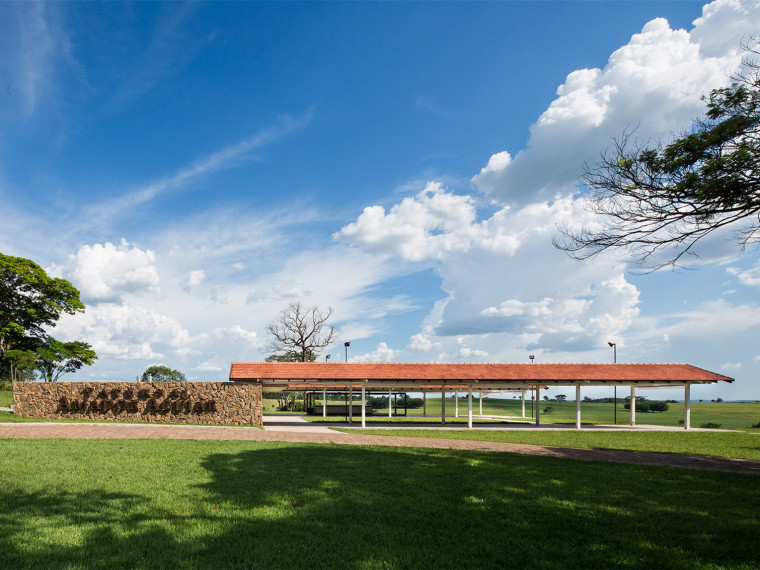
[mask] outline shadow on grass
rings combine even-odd
[[[760,558],[757,477],[632,466],[589,463],[491,453],[432,450],[274,444],[225,444],[231,451],[205,454],[197,459],[201,475],[190,480],[188,498],[176,502],[159,499],[150,491],[25,492],[6,481],[0,492],[0,560],[3,567],[312,567],[335,568],[378,567],[476,568],[489,567],[646,567],[755,566]],[[50,526],[87,528],[80,537],[60,538]],[[42,541],[36,531],[47,530]]]

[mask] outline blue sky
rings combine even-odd
[[[640,275],[615,253],[579,264],[550,245],[558,224],[591,222],[578,191],[578,174],[624,129],[636,125],[642,139],[665,140],[705,110],[699,96],[725,84],[741,59],[740,43],[760,27],[760,9],[756,3],[722,0],[711,2],[289,3],[0,3],[0,252],[31,258],[79,287],[87,313],[62,320],[55,335],[90,342],[100,355],[99,362],[69,379],[130,379],[157,362],[182,370],[193,380],[225,379],[231,361],[263,359],[267,324],[291,301],[333,308],[340,339],[328,352],[341,359],[344,340],[351,340],[350,358],[359,361],[500,361],[589,362],[612,360],[607,341],[617,342],[620,362],[685,362],[737,378],[732,386],[696,388],[694,398],[760,398],[760,303],[760,256],[755,249],[741,254],[724,233],[707,241],[689,269]],[[678,393],[658,392],[652,397],[679,397]]]

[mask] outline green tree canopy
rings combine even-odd
[[[63,313],[72,314],[84,311],[84,306],[79,297],[79,291],[65,279],[50,277],[39,265],[28,259],[0,254],[0,375],[9,379],[31,379],[36,371],[45,379],[56,379],[64,373],[75,370],[85,364],[92,364],[96,357],[90,346],[82,342],[61,343],[48,335],[48,329],[54,327]]]
[[[98,358],[89,344],[79,341],[61,342],[51,338],[36,350],[36,366],[43,380],[49,382],[57,381],[63,374],[74,372],[84,365],[90,365]]]
[[[155,382],[186,382],[186,377],[182,372],[175,370],[163,365],[152,365],[146,369],[142,376],[142,381],[146,382],[150,381]]]
[[[677,264],[683,255],[693,253],[692,249],[699,240],[719,229],[731,225],[734,229],[734,236],[741,248],[760,239],[760,67],[757,48],[746,47],[747,52],[741,71],[729,87],[714,90],[704,99],[707,106],[706,117],[695,122],[690,129],[667,145],[659,144],[652,148],[633,140],[631,131],[624,133],[594,167],[586,167],[581,179],[590,190],[588,209],[599,216],[599,225],[576,232],[560,227],[561,236],[554,240],[555,245],[578,259],[585,259],[611,249],[623,249],[630,253],[634,261],[645,267],[654,268]],[[760,38],[754,38],[753,46],[760,45]]]

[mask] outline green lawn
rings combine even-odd
[[[757,568],[760,557],[760,497],[757,476],[598,463],[482,452],[253,442],[145,440],[3,440],[4,459],[0,466],[0,566],[7,568],[111,568],[115,567],[226,568],[234,567],[287,568],[493,568],[514,567]]]
[[[13,392],[9,390],[0,390],[0,407],[8,407],[13,405]]]
[[[739,432],[613,432],[562,430],[564,431],[525,431],[513,430],[483,431],[461,430],[450,431],[403,429],[394,430],[350,429],[340,429],[339,431],[369,435],[377,435],[469,440],[474,441],[489,441],[578,448],[656,452],[725,457],[732,458],[760,460],[760,434]]]

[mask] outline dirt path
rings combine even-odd
[[[147,438],[273,441],[351,445],[365,445],[473,450],[544,456],[589,461],[599,461],[738,473],[743,473],[760,475],[760,461],[690,456],[659,453],[580,449],[508,443],[373,435],[348,434],[332,431],[325,433],[282,431],[269,431],[246,427],[178,426],[134,424],[118,424],[6,423],[0,425],[0,438],[137,439]]]

